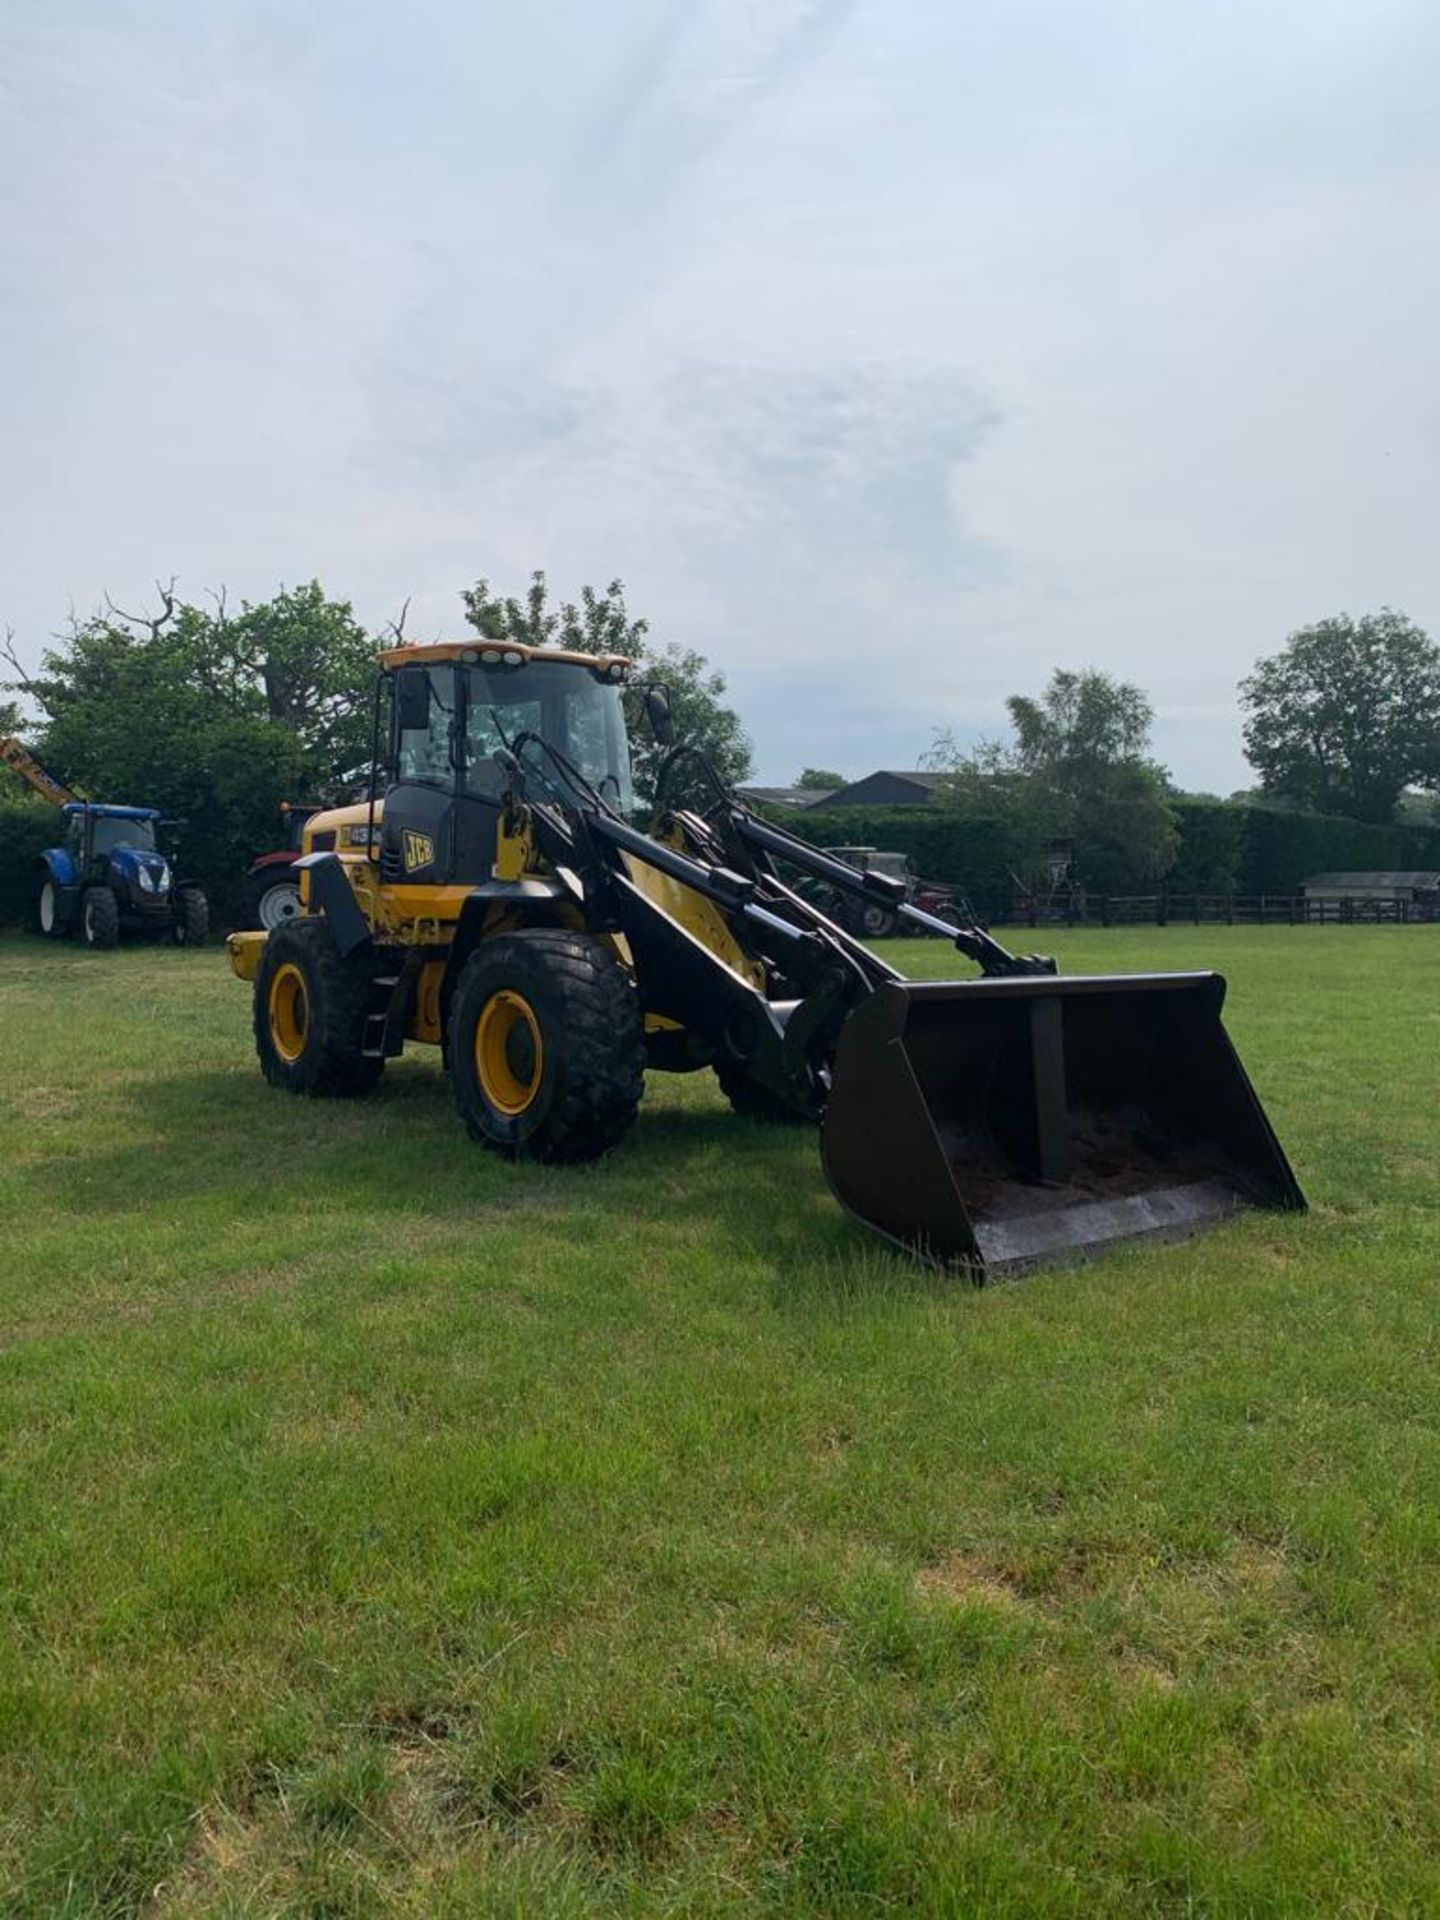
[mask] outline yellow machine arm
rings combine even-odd
[[[74,801],[79,797],[46,772],[22,744],[13,737],[0,738],[0,761],[25,780],[32,789],[42,797],[58,806]]]

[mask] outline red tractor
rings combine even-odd
[[[298,878],[293,870],[302,853],[302,836],[309,819],[335,802],[282,803],[280,811],[285,824],[286,845],[281,849],[256,857],[246,872],[246,926],[272,932],[301,912]],[[365,825],[353,825],[344,830],[346,848],[364,846],[369,835]],[[314,837],[314,851],[332,851],[334,837],[322,834]]]
[[[941,917],[971,913],[968,903],[956,888],[918,877],[909,856],[901,852],[862,847],[837,847],[826,850],[833,856],[864,872],[874,871],[904,883],[906,903],[929,914]],[[826,912],[848,931],[863,938],[887,937],[896,931],[898,916],[890,906],[880,901],[846,897],[839,889],[822,888],[811,895]]]
[[[305,824],[319,809],[320,803],[299,803],[283,802],[280,810],[285,826],[285,844],[282,849],[257,856],[246,873],[246,923],[271,933],[301,911],[298,882],[292,870],[301,853],[301,837]]]

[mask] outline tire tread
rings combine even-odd
[[[577,1162],[595,1158],[612,1148],[633,1123],[644,1087],[644,1041],[637,997],[629,975],[611,951],[594,937],[561,929],[536,928],[494,937],[482,943],[466,962],[452,1002],[450,1055],[457,1105],[471,1137],[501,1151],[522,1150],[487,1125],[489,1110],[465,1061],[459,1029],[473,1030],[480,1000],[498,987],[500,974],[517,967],[517,986],[529,968],[537,964],[559,1007],[562,1044],[558,1084],[541,1124],[523,1143],[523,1150],[546,1161]],[[484,984],[495,975],[495,987]]]
[[[256,1048],[265,1077],[272,1085],[314,1097],[352,1098],[370,1091],[381,1076],[385,1060],[362,1053],[374,968],[374,953],[368,946],[352,956],[340,956],[324,917],[306,917],[288,922],[269,936],[255,985],[253,1021]],[[294,1063],[284,1062],[272,1047],[268,1018],[269,983],[276,969],[290,960],[304,971],[312,1017],[323,1024],[318,1043]]]

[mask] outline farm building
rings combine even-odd
[[[946,776],[929,772],[877,770],[859,780],[834,790],[749,786],[737,789],[741,797],[759,804],[791,809],[849,806],[908,806],[929,804],[944,784]]]
[[[825,804],[831,806],[921,805],[930,803],[945,785],[946,775],[922,771],[877,771],[829,795]]]
[[[741,798],[759,805],[795,809],[801,809],[827,804],[834,798],[833,790],[825,789],[790,787],[742,786],[736,790]]]
[[[1370,901],[1407,906],[1432,906],[1440,904],[1440,871],[1341,871],[1316,874],[1304,881],[1302,890],[1307,901]]]

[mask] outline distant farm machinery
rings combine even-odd
[[[903,852],[857,846],[827,847],[826,852],[860,871],[896,881],[901,891],[888,900],[822,880],[809,880],[801,890],[844,930],[864,939],[891,937],[902,929],[896,907],[901,903],[916,907],[926,914],[953,922],[975,918],[966,897],[952,886],[919,877],[911,857]],[[910,933],[933,933],[935,929],[911,924],[904,929]]]
[[[115,947],[123,934],[167,937],[178,945],[201,945],[208,935],[209,917],[205,894],[197,882],[176,876],[171,860],[157,845],[157,830],[163,823],[158,809],[104,804],[81,798],[47,772],[17,740],[0,740],[0,759],[39,794],[59,807],[66,824],[64,840],[41,854],[36,875],[35,922],[42,935],[56,939],[78,934],[86,945],[102,950]]]

